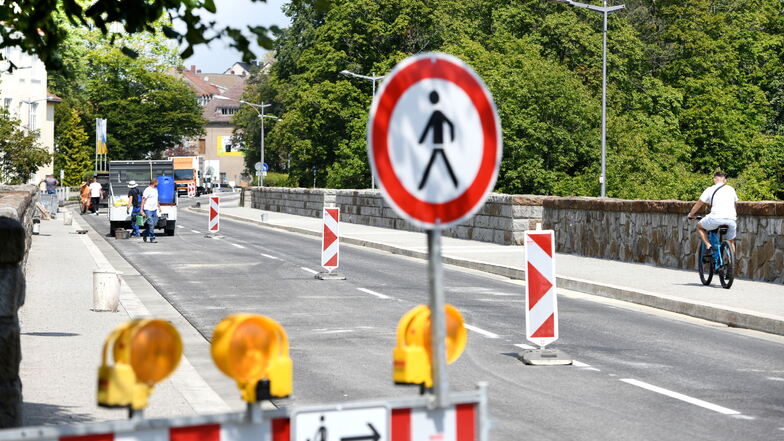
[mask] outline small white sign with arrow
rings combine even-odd
[[[382,406],[359,408],[343,409],[338,406],[322,410],[310,410],[297,412],[293,418],[294,426],[294,435],[292,439],[296,441],[389,441],[389,408]]]

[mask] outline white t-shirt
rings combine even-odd
[[[736,220],[737,216],[735,207],[735,203],[738,199],[735,189],[729,185],[724,185],[721,189],[717,190],[722,184],[715,184],[704,191],[700,197],[701,201],[707,204],[711,204],[711,196],[713,199],[709,217],[716,218]]]
[[[101,196],[102,186],[99,182],[94,182],[89,185],[91,197],[99,197]]]
[[[143,198],[145,198],[145,202],[143,208],[144,210],[153,211],[158,209],[158,192],[157,188],[149,186],[143,191]]]

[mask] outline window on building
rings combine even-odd
[[[206,152],[206,140],[204,139],[199,139],[198,144],[198,148],[199,154],[205,154]]]
[[[10,113],[12,109],[11,110],[12,102],[12,98],[5,98],[3,101],[3,108]]]
[[[30,131],[38,129],[37,128],[37,113],[38,103],[30,103],[30,110],[28,127]]]
[[[218,112],[222,115],[233,115],[238,111],[238,107],[220,107],[218,108]]]

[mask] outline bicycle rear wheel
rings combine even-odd
[[[723,288],[728,289],[732,286],[734,279],[734,254],[731,245],[728,241],[724,241],[721,245],[722,266],[718,271],[720,282]]]
[[[701,282],[705,285],[709,285],[711,283],[714,271],[712,260],[709,262],[705,262],[703,258],[706,251],[706,246],[701,242],[697,256],[697,260],[698,270]]]

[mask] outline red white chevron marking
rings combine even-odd
[[[208,232],[219,232],[219,196],[211,196],[209,206],[209,215]]]
[[[322,240],[322,252],[321,265],[330,272],[339,266],[339,208],[325,208],[323,211],[323,220],[324,222]]]
[[[545,346],[558,339],[558,320],[554,252],[554,232],[550,230],[525,231],[526,287],[526,336],[528,340],[540,346]]]

